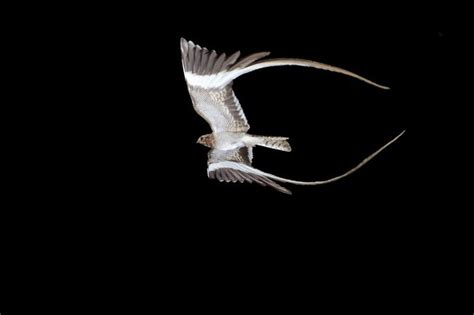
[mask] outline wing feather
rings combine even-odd
[[[234,182],[232,183],[241,182],[256,183],[263,186],[268,186],[287,194],[292,194],[289,190],[283,187],[267,177],[248,170],[252,170],[251,164],[252,156],[252,147],[242,147],[234,150],[220,150],[214,149],[210,151],[208,162],[208,177],[212,179],[216,179],[222,182]],[[213,167],[223,162],[230,162],[235,164],[233,165],[241,165],[241,168],[233,167]],[[248,169],[245,168],[247,165]]]
[[[193,72],[196,73],[197,73],[200,67],[201,59],[202,53],[203,55],[201,47],[198,45],[197,45],[194,50],[194,55]]]
[[[232,175],[234,180],[233,181],[234,183],[238,181],[238,182],[243,183],[246,181],[245,177],[241,176],[239,173],[234,171],[235,170],[229,169],[230,174]]]
[[[214,132],[228,131],[237,132],[247,132],[250,127],[241,106],[230,85],[220,90],[208,90],[200,88],[190,87],[189,90],[195,111],[207,121]]]
[[[236,52],[226,59],[222,66],[222,69],[227,69],[228,67],[236,62],[240,55],[240,51],[238,51]]]
[[[291,194],[291,191],[284,187],[278,184],[274,181],[266,177],[239,170],[228,168],[218,168],[208,173],[209,178],[214,179],[216,176],[219,181],[233,182],[234,183],[238,181],[242,183],[246,180],[249,184],[254,182],[262,186],[268,186],[280,192],[287,194]]]
[[[213,50],[210,55],[208,62],[205,68],[207,69],[203,72],[203,75],[210,74],[212,71],[214,65],[217,59],[217,54],[215,50]]]
[[[187,66],[190,71],[194,64],[194,44],[191,40],[189,43],[188,54],[188,61]],[[190,67],[191,69],[189,69]]]
[[[227,57],[225,53],[217,54],[213,49],[210,54],[208,49],[195,44],[191,41],[181,40],[181,48],[183,68],[194,108],[198,114],[204,118],[209,124],[214,132],[225,131],[246,132],[250,127],[240,104],[232,88],[232,81],[227,79],[230,69],[238,69],[252,64],[257,60],[269,54],[267,53],[257,53],[244,58],[239,61],[240,52],[236,52]]]
[[[242,59],[229,69],[229,71],[232,71],[240,68],[244,68],[252,64],[258,60],[263,58],[269,55],[271,53],[269,52],[258,52],[260,53],[255,53],[248,56]]]
[[[218,58],[212,70],[213,73],[217,73],[221,72],[222,66],[225,60],[226,56],[225,52],[224,54],[223,52]]]
[[[205,73],[209,59],[209,53],[207,49],[205,48],[203,48],[203,51],[201,59],[201,66],[199,70],[201,72]]]

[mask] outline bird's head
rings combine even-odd
[[[207,135],[203,135],[198,138],[197,143],[198,143],[207,147],[212,148],[214,147],[214,136],[211,134],[205,134]]]

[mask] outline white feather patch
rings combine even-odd
[[[210,164],[207,171],[208,175],[211,172],[221,168],[229,168],[237,170],[248,173],[258,174],[259,175],[264,176],[267,174],[244,164],[230,161],[222,161],[224,162],[219,162]]]
[[[228,84],[239,75],[238,70],[236,70],[229,72],[225,71],[214,74],[208,75],[200,75],[189,72],[185,72],[185,76],[187,83],[191,86],[203,88],[207,89],[216,88],[220,88],[225,86]]]

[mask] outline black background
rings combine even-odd
[[[451,54],[455,46],[453,32],[438,23],[408,24],[405,17],[390,18],[394,12],[382,10],[349,19],[322,11],[315,15],[309,8],[267,10],[243,5],[223,10],[188,7],[178,12],[145,8],[116,7],[87,9],[85,14],[67,13],[57,19],[41,21],[41,28],[26,28],[26,46],[38,52],[28,63],[36,87],[27,95],[21,93],[12,117],[13,170],[15,174],[6,192],[13,201],[3,213],[6,270],[10,278],[7,297],[38,293],[46,282],[56,288],[85,287],[85,300],[124,297],[134,305],[166,300],[180,307],[234,309],[252,303],[291,310],[310,307],[313,311],[378,310],[376,304],[400,306],[412,302],[425,303],[460,277],[453,266],[463,263],[463,216],[451,194],[452,186],[447,184],[449,160],[445,159],[452,143],[442,137],[450,126],[453,109]],[[269,68],[236,79],[234,87],[254,134],[288,136],[293,149],[291,154],[257,147],[253,166],[283,177],[302,180],[318,180],[340,175],[405,129],[405,135],[357,173],[330,185],[310,187],[286,185],[294,193],[291,197],[254,184],[227,184],[209,180],[206,175],[207,149],[194,142],[210,129],[193,110],[182,72],[179,45],[180,36],[218,52],[231,53],[239,49],[243,55],[261,51],[272,51],[272,57],[293,57],[311,59],[348,69],[391,88],[388,92],[338,74],[299,67]],[[23,61],[29,56],[28,49],[21,49]],[[139,291],[139,304],[130,296]],[[76,298],[63,292],[67,300]]]

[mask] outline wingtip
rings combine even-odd
[[[403,130],[403,131],[396,136],[393,140],[394,141],[395,141],[403,135],[406,131],[406,129]]]
[[[180,43],[181,49],[183,53],[186,51],[187,51],[188,43],[186,39],[182,37],[180,39]]]
[[[271,181],[267,183],[271,187],[280,192],[288,195],[292,195],[292,192],[288,189],[287,188],[280,185],[272,181]]]
[[[381,89],[386,90],[391,90],[391,88],[387,86],[376,83],[370,80],[366,79],[362,77],[361,77],[364,82],[369,83],[369,84]]]

